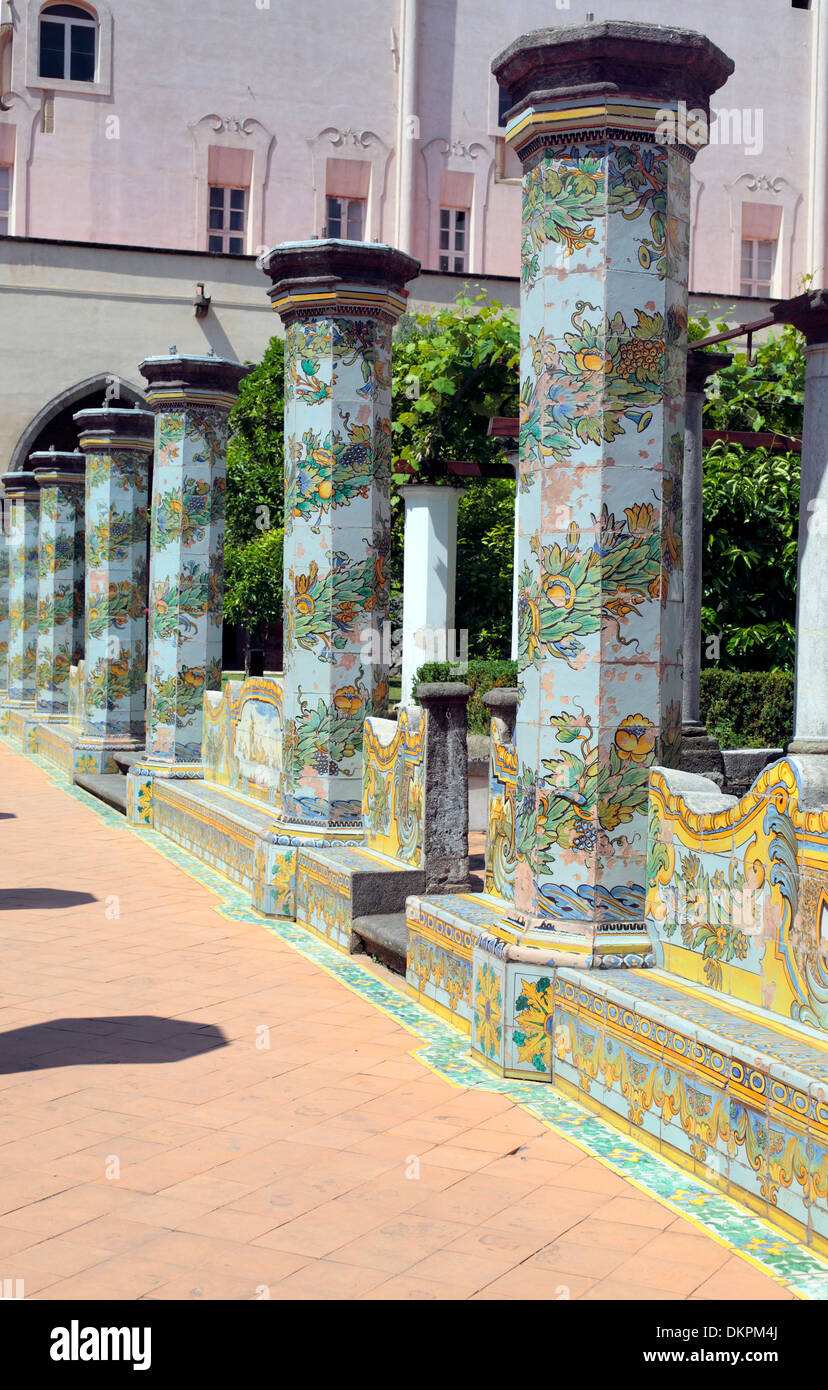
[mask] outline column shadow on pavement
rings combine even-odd
[[[98,901],[95,895],[87,892],[49,888],[13,888],[0,891],[0,910],[28,911],[38,909],[62,909]]]
[[[156,1064],[175,1062],[229,1045],[229,1041],[220,1028],[195,1022],[150,1015],[81,1018],[62,1018],[16,1028],[0,1034],[0,1075],[65,1066]]]

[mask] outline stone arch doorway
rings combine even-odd
[[[144,394],[138,387],[112,374],[101,373],[66,389],[58,394],[35,415],[21,435],[12,451],[8,471],[25,471],[30,453],[50,449],[74,451],[77,447],[78,435],[72,416],[78,411],[87,408],[100,408],[106,401],[113,406],[125,407],[146,405]]]

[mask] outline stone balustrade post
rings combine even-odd
[[[518,687],[494,687],[482,696],[482,702],[487,708],[494,723],[497,742],[509,744],[514,740],[519,696]]]
[[[455,893],[469,891],[467,704],[472,691],[468,685],[457,682],[419,683],[415,690],[417,701],[426,713],[425,788],[424,794],[423,863],[425,878],[424,892]]]

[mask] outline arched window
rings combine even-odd
[[[41,10],[39,30],[39,76],[47,79],[91,82],[95,80],[97,49],[97,21],[91,12],[76,5],[56,3],[47,5]]]

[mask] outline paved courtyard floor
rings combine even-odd
[[[347,959],[292,925],[270,923],[245,909],[244,896],[147,829],[138,831],[48,770],[0,745],[0,1278],[23,1279],[26,1298],[43,1299],[778,1299],[826,1296],[826,1266],[758,1220],[543,1086],[497,1081],[471,1063],[467,1043],[407,999],[401,982],[364,957]]]

